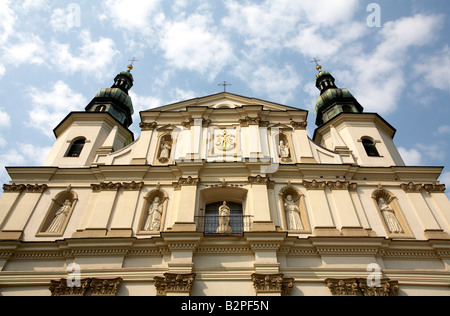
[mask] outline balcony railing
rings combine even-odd
[[[253,216],[231,215],[229,216],[210,215],[206,216],[196,216],[195,219],[197,227],[197,232],[202,232],[206,235],[220,235],[224,236],[237,235],[243,234],[245,232],[251,231],[251,227],[253,220]]]

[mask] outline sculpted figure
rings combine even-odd
[[[61,231],[72,206],[72,202],[70,200],[66,200],[61,208],[56,212],[55,217],[50,225],[47,230],[48,233],[57,233]]]
[[[162,163],[164,163],[168,161],[170,157],[170,152],[172,148],[170,142],[164,142],[164,143],[161,147],[162,151],[161,149],[160,157],[157,159]]]
[[[288,228],[288,230],[302,230],[304,229],[301,221],[299,208],[297,205],[293,200],[292,196],[288,195],[285,200],[284,205],[286,216]]]
[[[162,204],[159,197],[155,197],[151,205],[150,206],[147,219],[144,227],[144,231],[160,231],[161,227],[161,221],[163,205]]]
[[[219,209],[219,226],[217,229],[216,233],[221,234],[228,234],[232,233],[232,229],[229,224],[230,224],[230,219],[231,211],[229,207],[227,206],[226,202],[223,202],[223,204]]]
[[[283,142],[285,141],[280,141],[279,149],[280,155],[280,157],[282,160],[283,161],[289,160],[290,156],[290,150],[288,145]]]
[[[378,201],[379,208],[391,233],[402,233],[404,232],[396,216],[393,208],[382,198],[381,197]]]

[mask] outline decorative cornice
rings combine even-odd
[[[124,182],[123,184],[122,182],[122,187],[123,187],[125,191],[140,191],[144,186],[144,182],[139,182],[137,183],[133,181],[134,182],[128,183]]]
[[[291,123],[290,123],[294,130],[306,130],[306,129],[308,125],[308,123],[306,122],[299,122],[291,121]]]
[[[347,181],[339,181],[333,182],[329,181],[328,180],[327,185],[331,190],[356,190],[357,188],[357,184],[355,183],[351,183]]]
[[[305,180],[304,180],[302,184],[307,190],[324,190],[327,185],[328,184],[324,181],[319,182],[315,180],[309,182]]]
[[[333,296],[398,296],[399,286],[397,281],[391,281],[387,279],[380,280],[380,287],[370,287],[367,283],[367,279],[359,278],[354,278],[352,279],[326,279],[325,281]]]
[[[91,189],[92,187],[93,192],[112,191],[118,191],[122,186],[122,184],[121,183],[117,183],[109,182],[110,183],[102,182],[104,183],[96,184],[91,184]]]
[[[184,186],[197,186],[200,182],[200,178],[193,178],[190,176],[186,178],[181,178],[177,181],[179,182],[173,182],[172,184],[176,191],[177,190],[182,190],[180,189]]]
[[[422,190],[424,185],[422,184],[416,184],[412,182],[411,182],[407,184],[401,184],[400,187],[407,193],[418,193]]]
[[[23,192],[26,188],[26,187],[27,186],[22,184],[18,185],[14,183],[10,185],[8,184],[4,184],[3,187],[3,191],[6,192],[15,193],[19,193]]]
[[[140,125],[139,125],[142,131],[152,131],[156,129],[158,125],[157,122],[148,123],[142,122],[141,121]]]
[[[31,185],[32,184],[28,184],[27,186],[26,184],[26,192],[29,193],[42,193],[49,187],[45,184],[41,185],[37,184]]]

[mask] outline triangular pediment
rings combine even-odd
[[[168,112],[185,111],[191,107],[205,107],[217,109],[239,108],[245,106],[262,106],[264,110],[273,111],[285,111],[302,110],[302,109],[259,99],[238,95],[226,92],[221,93],[183,101],[175,103],[152,109],[144,112]]]

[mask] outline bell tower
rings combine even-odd
[[[345,88],[340,89],[336,86],[334,77],[327,71],[323,71],[317,60],[313,59],[317,64],[316,86],[320,92],[320,96],[317,98],[315,110],[317,127],[313,139],[315,143],[341,155],[343,163],[355,163],[362,166],[381,166],[385,167],[405,165],[393,141],[397,130],[376,113],[365,113],[363,107],[351,93]]]
[[[103,157],[128,145],[134,141],[134,134],[128,129],[132,122],[132,116],[134,112],[132,101],[128,93],[133,85],[133,77],[131,73],[133,66],[129,65],[128,70],[120,72],[114,79],[114,84],[109,88],[102,88],[99,92],[86,107],[84,112],[72,112],[54,129],[54,133],[57,138],[44,164],[47,166],[70,167],[84,167],[101,164],[99,157]]]

